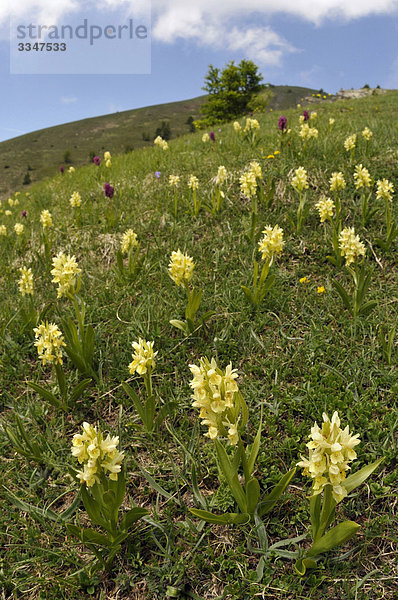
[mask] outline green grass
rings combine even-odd
[[[359,138],[355,163],[367,166],[374,180],[387,177],[397,190],[397,91],[382,96],[317,105],[319,137],[304,150],[297,134],[299,109],[285,111],[291,130],[290,142],[279,148],[278,113],[260,115],[259,146],[239,141],[230,123],[216,130],[216,143],[203,144],[201,132],[173,140],[167,152],[151,147],[112,157],[112,168],[87,166],[32,186],[28,198],[23,192],[9,217],[3,201],[0,222],[6,224],[10,235],[0,238],[1,274],[0,362],[2,386],[1,424],[15,427],[15,417],[18,413],[30,437],[42,445],[46,462],[42,466],[17,454],[0,428],[1,484],[25,502],[60,513],[74,500],[79,489],[67,470],[76,463],[70,453],[71,440],[83,421],[97,422],[105,430],[120,435],[127,462],[129,501],[148,508],[156,526],[140,521],[109,573],[94,572],[91,552],[68,536],[62,523],[16,509],[0,487],[0,585],[4,598],[48,599],[107,598],[149,599],[154,598],[364,600],[371,597],[393,600],[397,577],[393,543],[396,538],[396,509],[397,339],[393,343],[391,365],[386,363],[380,340],[380,326],[395,327],[397,311],[396,242],[387,253],[374,244],[384,231],[383,204],[372,197],[379,210],[366,229],[361,226],[360,207],[343,141],[354,132]],[[250,526],[203,526],[189,515],[188,508],[196,506],[191,479],[192,455],[196,458],[200,491],[206,496],[216,495],[220,512],[233,509],[234,503],[224,485],[218,488],[214,449],[191,404],[189,363],[197,364],[201,356],[215,357],[222,368],[230,361],[239,371],[239,385],[249,407],[249,426],[244,438],[251,443],[258,426],[261,405],[264,409],[264,429],[256,474],[265,490],[298,461],[314,421],[337,410],[343,422],[362,438],[354,470],[384,455],[384,464],[360,489],[338,506],[338,516],[360,523],[360,533],[341,549],[327,556],[320,569],[299,580],[290,561],[273,556],[266,562],[261,582],[254,580],[259,554],[252,550],[259,544]],[[34,306],[41,310],[47,307],[46,319],[59,323],[59,318],[72,313],[67,299],[58,300],[41,240],[40,210],[49,209],[53,216],[52,253],[63,251],[75,255],[83,274],[81,295],[87,304],[86,321],[93,324],[96,336],[95,359],[103,374],[100,385],[92,385],[73,411],[64,415],[43,402],[26,384],[28,380],[51,386],[51,368],[40,366],[31,329],[23,326],[20,309],[28,303],[18,293],[19,266],[31,266],[35,279]],[[342,170],[348,183],[342,197],[346,226],[353,226],[367,246],[367,262],[374,268],[368,297],[379,302],[373,313],[354,324],[331,285],[333,277],[348,286],[350,280],[344,267],[337,270],[326,258],[331,245],[313,205],[322,193],[328,193],[330,173]],[[156,395],[175,406],[160,431],[146,436],[120,383],[128,378],[133,341],[141,337],[153,341],[158,354],[153,378]],[[168,320],[184,317],[184,292],[172,282],[167,272],[170,254],[179,248],[195,260],[194,284],[204,290],[200,312],[215,310],[210,323],[188,337],[172,328]],[[287,245],[273,267],[277,281],[258,312],[253,313],[239,286],[250,285],[253,257],[259,258],[256,242],[267,224],[282,226]],[[298,473],[265,524],[270,543],[304,533],[309,523],[309,481]],[[260,206],[255,243],[249,242],[250,203],[239,195],[239,176],[253,158],[263,165],[264,180],[276,184],[271,207]],[[134,228],[142,245],[143,267],[135,283],[121,286],[113,272],[122,232]],[[219,165],[225,165],[229,174],[222,213],[214,217],[203,208],[195,218],[191,213],[191,197],[185,181],[191,172],[200,178],[199,197],[206,202]],[[308,170],[310,212],[299,237],[293,228],[298,198],[290,184],[294,170],[301,165]],[[181,174],[178,218],[172,216],[173,198],[167,183],[169,174]],[[83,200],[81,223],[77,226],[68,201],[73,191],[79,191]],[[11,227],[20,220],[26,228],[23,243],[18,244]],[[366,125],[374,132],[367,155],[360,133]],[[140,469],[149,473],[171,498],[152,488]],[[105,199],[102,188],[106,180],[116,187],[113,200]],[[69,360],[65,360],[66,374],[73,381],[81,380]],[[82,505],[71,520],[88,525]],[[110,206],[118,219],[109,227],[105,215]],[[142,393],[142,379],[133,376],[131,386]],[[335,117],[334,131],[329,132],[328,117]],[[317,294],[317,286],[325,286],[325,294]],[[280,148],[274,159],[266,158]],[[298,282],[305,275],[310,283]]]
[[[116,153],[128,152],[134,149],[152,145],[156,129],[161,126],[163,121],[169,123],[172,139],[185,134],[190,130],[186,122],[189,117],[200,118],[200,106],[205,100],[207,96],[200,96],[192,99],[141,108],[82,120],[48,128],[17,137],[0,143],[0,198],[6,198],[17,189],[21,189],[23,180],[29,166],[29,174],[32,181],[37,182],[46,177],[56,175],[62,163],[66,168],[70,165],[64,163],[64,153],[69,149],[71,165],[80,166],[89,164],[91,151],[100,156],[106,150]],[[269,107],[275,110],[294,106],[304,97],[313,93],[313,89],[298,87],[276,86],[272,88],[273,96]],[[146,133],[149,141],[142,139]]]

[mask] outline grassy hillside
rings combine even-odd
[[[165,121],[170,125],[172,139],[190,131],[186,121],[191,116],[195,119],[200,117],[199,108],[207,96],[202,96],[188,100],[151,106],[83,120],[40,130],[0,143],[0,198],[7,196],[12,190],[21,189],[25,174],[30,166],[29,174],[32,181],[39,181],[45,177],[56,174],[64,160],[64,152],[70,150],[71,165],[77,166],[87,164],[91,152],[100,155],[107,149],[113,153],[120,153],[151,145],[157,128]],[[271,89],[274,95],[269,107],[274,109],[292,107],[303,97],[315,91],[307,88],[280,86],[276,86]],[[147,137],[148,141],[143,140],[143,136]]]
[[[309,125],[319,133],[305,142],[299,134],[302,108],[284,110],[290,131],[282,136],[276,111],[257,116],[260,127],[246,135],[228,124],[215,131],[215,142],[202,141],[203,131],[171,140],[168,150],[152,146],[112,157],[110,166],[90,164],[31,186],[28,194],[15,194],[0,206],[0,374],[1,380],[0,473],[0,587],[3,599],[50,600],[164,600],[168,598],[211,600],[343,600],[394,599],[398,574],[394,546],[397,535],[397,318],[398,284],[396,273],[397,226],[398,92],[377,97],[318,104]],[[310,428],[335,412],[360,445],[341,432],[334,416],[336,439],[320,444],[323,459],[311,462],[317,485],[325,485],[322,519],[316,519],[316,503],[312,500],[313,532],[348,520],[361,526],[353,537],[329,552],[319,547],[303,578],[293,566],[311,548],[310,515],[311,477],[300,467],[270,512],[272,498],[261,504],[270,491],[309,451]],[[118,439],[123,458],[116,454],[117,440],[87,442],[86,457],[75,437],[74,453],[85,463],[90,455],[92,486],[80,485],[75,472],[84,468],[71,453],[72,440],[86,422]],[[220,371],[208,369],[196,387],[203,411],[193,404],[190,365],[198,366],[202,357],[213,358],[223,374],[230,361],[238,376],[222,388]],[[274,283],[255,308],[241,286],[252,290],[254,260],[270,268],[264,283]],[[168,271],[172,253],[178,250],[193,258],[194,270],[186,272],[186,286]],[[42,345],[32,330],[43,322],[56,324],[66,342]],[[238,513],[241,524],[207,524],[189,509],[206,509],[216,514]],[[141,339],[153,343],[154,365],[141,356],[141,373],[134,370],[133,344]],[[384,461],[358,488],[345,488],[347,476],[384,457]],[[129,508],[144,507],[149,513],[132,525],[130,536],[117,538],[114,528],[126,526]],[[345,257],[333,245],[333,234],[351,227],[360,238],[343,247]],[[123,460],[127,493],[119,489],[120,519],[109,513],[123,479],[115,467]],[[316,205],[324,195],[333,200],[332,215],[322,223]],[[135,231],[140,246],[122,254],[121,244],[128,229]],[[309,184],[300,194],[292,185],[298,167],[305,169]],[[191,299],[203,290],[196,320],[186,311],[188,290]],[[238,476],[220,475],[216,457],[227,472],[228,458],[238,467]],[[154,398],[159,427],[150,413],[145,431],[141,401],[150,411]],[[339,171],[345,184],[338,193],[330,189],[330,178]],[[263,239],[266,227],[283,229],[283,246],[277,229],[272,243]],[[367,169],[361,189],[353,174],[358,164]],[[31,269],[33,290],[21,281],[21,268]],[[369,287],[353,294],[361,270]],[[55,270],[62,252],[70,256],[68,268]],[[218,186],[215,179],[222,165],[228,177]],[[347,151],[343,143],[355,133],[355,148]],[[196,196],[188,185],[191,174],[198,178]],[[381,180],[392,200],[377,193]],[[177,187],[169,185],[170,174],[181,178]],[[342,498],[333,513],[332,492]],[[104,194],[105,182],[114,187],[114,196]],[[367,126],[373,134],[367,141],[362,134]],[[113,469],[119,483],[107,479]],[[272,263],[265,250],[274,251]]]

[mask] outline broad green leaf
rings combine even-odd
[[[319,528],[320,521],[321,501],[322,494],[318,494],[316,495],[312,495],[310,499],[310,514],[312,534],[314,540],[316,536]]]
[[[94,498],[92,498],[90,494],[87,490],[85,485],[81,485],[81,495],[84,507],[93,524],[99,525],[106,528],[103,516],[102,517],[101,511],[97,502]]]
[[[55,368],[57,380],[62,398],[66,398],[67,390],[67,386],[65,377],[64,372],[62,367],[59,363],[55,363]]]
[[[68,532],[78,538],[84,543],[89,544],[93,544],[98,545],[104,547],[112,547],[112,542],[104,535],[92,529],[84,529],[67,523],[66,527]]]
[[[191,476],[193,493],[197,502],[198,502],[203,509],[207,509],[207,503],[205,498],[201,492],[198,486],[197,479],[196,470],[194,462],[192,462]]]
[[[352,521],[346,521],[339,524],[331,529],[316,542],[311,547],[307,553],[308,557],[318,556],[331,550],[334,548],[343,544],[356,534],[356,533],[361,526]]]
[[[39,445],[30,438],[27,434],[24,428],[21,420],[18,414],[15,415],[16,422],[20,435],[25,442],[26,446],[31,452],[34,458],[39,461],[43,461],[43,457],[42,450]],[[16,445],[19,445],[19,440],[16,440]]]
[[[360,315],[367,316],[378,304],[379,303],[375,300],[371,300],[362,305],[359,309],[358,314]]]
[[[291,480],[295,474],[296,468],[294,467],[283,476],[278,483],[268,495],[264,499],[260,504],[258,511],[259,516],[261,517],[271,511],[274,506],[289,484]]]
[[[191,296],[190,302],[188,303],[187,310],[189,314],[185,314],[187,318],[195,315],[200,305],[201,299],[203,294],[203,290],[198,291],[194,290],[193,289]]]
[[[115,504],[116,496],[113,490],[108,489],[103,495],[103,500],[105,504],[107,507],[111,507]]]
[[[317,568],[317,562],[309,558],[304,558],[296,561],[294,568],[298,575],[302,577],[305,575],[307,569],[313,569]]]
[[[189,335],[189,333],[188,328],[186,322],[179,320],[177,320],[173,319],[169,321],[171,325],[181,330],[187,335]]]
[[[145,408],[141,400],[133,388],[128,384],[122,381],[122,386],[124,390],[133,402],[135,408],[142,422],[145,423],[146,421],[146,415]]]
[[[131,526],[137,521],[141,518],[150,512],[146,509],[141,507],[134,507],[127,512],[123,517],[121,523],[121,527],[123,531],[128,531]]]
[[[93,327],[90,325],[88,325],[85,332],[84,337],[84,342],[83,347],[84,357],[87,363],[91,364],[93,359],[95,342],[95,335]]]
[[[59,516],[60,520],[64,522],[68,520],[74,513],[79,506],[81,502],[81,495],[82,494],[78,493],[75,499],[68,508],[63,511]]]
[[[87,374],[87,367],[79,351],[76,351],[75,347],[70,346],[72,345],[68,345],[64,348],[66,353],[72,362],[79,371],[84,374]]]
[[[384,460],[384,456],[376,461],[364,467],[357,472],[350,475],[342,482],[342,486],[346,489],[348,494],[362,484],[380,465]]]
[[[253,294],[251,290],[245,286],[241,285],[241,289],[242,289],[248,301],[252,304],[254,303],[254,299]]]
[[[72,404],[76,403],[82,396],[82,395],[85,390],[90,384],[92,380],[92,379],[88,378],[83,380],[77,384],[73,390],[70,395],[70,400]]]
[[[262,269],[259,281],[259,287],[262,288],[267,277],[269,272],[270,265],[270,261],[268,258],[264,264],[262,268]]]
[[[259,501],[260,491],[260,486],[258,480],[255,478],[251,478],[248,482],[246,486],[247,511],[251,515],[253,515],[256,507]]]
[[[332,282],[333,287],[334,287],[339,294],[346,309],[352,314],[352,310],[351,301],[347,293],[339,282],[333,279]]]
[[[228,456],[224,448],[217,438],[215,441],[215,445],[219,466],[230,488],[231,492],[235,499],[242,513],[246,513],[247,509],[246,498],[241,485],[239,481],[237,471],[232,466]]]
[[[159,410],[155,421],[155,429],[157,430],[161,425],[167,416],[172,414],[174,409],[176,405],[175,403],[169,402],[168,404],[164,404]]]
[[[257,432],[256,436],[251,447],[250,453],[248,459],[248,469],[250,474],[252,474],[254,470],[255,463],[257,458],[260,447],[261,440],[262,426],[262,418],[260,418],[260,423]]]
[[[253,278],[253,288],[255,291],[257,287],[258,271],[259,267],[259,263],[255,260],[254,259]],[[241,286],[242,288],[245,286]]]
[[[41,397],[47,401],[53,406],[60,409],[65,410],[63,403],[53,394],[44,388],[33,382],[27,382],[27,385],[32,389],[38,393]]]
[[[124,499],[126,488],[125,470],[123,467],[118,475],[117,481],[110,480],[109,483],[110,489],[114,492],[115,496],[115,506],[119,509]]]
[[[217,515],[205,510],[195,509],[189,509],[192,514],[201,519],[209,523],[216,524],[247,524],[250,520],[250,515],[246,513],[225,513],[221,515]]]
[[[212,310],[208,310],[210,311],[206,311],[201,318],[201,321],[203,324],[207,322],[210,318],[216,314],[216,312]]]

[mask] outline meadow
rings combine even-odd
[[[3,199],[0,206],[1,306],[0,336],[1,400],[0,451],[0,597],[35,599],[149,599],[153,598],[338,600],[393,599],[396,591],[397,425],[397,238],[398,91],[356,100],[330,101],[284,110],[285,123],[274,110],[249,117],[207,132],[201,131],[124,154],[99,154],[97,162],[61,173]],[[297,464],[308,456],[308,439],[325,412],[339,430],[334,412],[360,441],[339,472],[356,473],[376,463],[357,488],[333,486],[333,497],[320,516],[326,527],[345,521],[356,531],[331,550],[308,554],[321,495],[311,498],[311,480]],[[349,243],[341,250],[341,232],[354,227]],[[333,484],[326,479],[321,485],[324,500]],[[95,455],[87,440],[106,449]],[[217,388],[222,397],[205,404]],[[44,339],[46,323],[56,326]]]
[[[58,173],[60,165],[65,163],[65,152],[69,152],[69,162],[66,166],[81,166],[87,164],[90,154],[101,154],[105,151],[117,154],[152,145],[156,129],[166,122],[170,129],[171,138],[175,138],[190,131],[188,119],[197,119],[200,115],[200,107],[206,99],[205,94],[196,98],[119,112],[81,120],[47,128],[0,142],[0,197],[7,196],[21,187],[27,173],[33,183],[40,181],[45,177],[52,177]],[[294,106],[305,96],[309,96],[316,91],[309,88],[293,86],[274,86],[272,90],[273,96],[268,107],[274,110],[280,110]]]

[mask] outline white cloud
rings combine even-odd
[[[78,98],[74,96],[62,96],[60,99],[61,103],[64,104],[72,104],[77,102],[78,100]]]
[[[224,39],[220,39],[219,46],[225,46],[232,51],[240,51],[248,58],[258,62],[264,65],[279,65],[284,54],[297,51],[296,49],[269,27],[264,27],[248,28],[242,31],[235,27],[231,31],[225,32]]]
[[[326,0],[244,0],[165,0],[152,0],[152,12],[153,16],[152,31],[153,39],[165,43],[174,43],[178,38],[197,44],[236,51],[263,64],[278,65],[285,54],[296,50],[287,41],[265,24],[267,17],[277,14],[288,14],[318,25],[330,20],[343,22],[367,16],[381,14],[398,14],[398,0]],[[0,0],[0,25],[5,23],[11,14],[20,17],[55,22],[73,12],[84,16],[84,11],[93,8],[97,10],[118,10],[123,16],[132,11],[134,15],[138,9],[147,5],[145,0],[9,0]],[[251,24],[255,18],[258,25]]]
[[[267,16],[279,13],[295,15],[317,24],[326,19],[353,19],[376,14],[390,14],[398,12],[398,0],[338,0],[245,0],[188,0],[152,0],[152,6],[155,28],[159,29],[160,21],[162,26],[162,37],[169,38],[178,32],[182,37],[184,30],[189,37],[191,28],[203,24],[218,23],[223,20],[239,16],[246,17],[253,13]],[[88,8],[93,7],[97,10],[118,9],[123,12],[129,10],[136,11],[147,4],[146,0],[0,0],[0,22],[5,21],[10,15],[38,17],[55,20],[71,12],[83,12]]]

